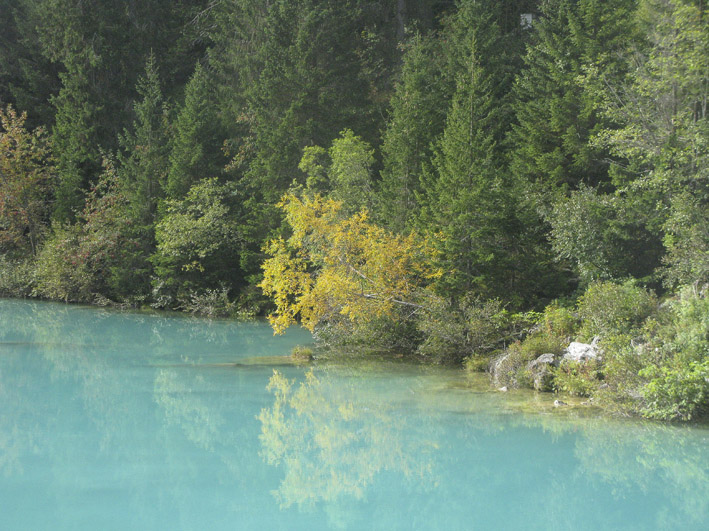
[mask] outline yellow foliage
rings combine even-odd
[[[266,295],[273,297],[277,311],[268,318],[277,333],[281,333],[299,318],[304,326],[312,331],[318,323],[338,314],[345,316],[354,322],[393,314],[396,305],[419,306],[414,300],[426,281],[441,274],[431,266],[433,249],[424,240],[413,234],[407,236],[395,235],[369,222],[367,212],[363,211],[347,218],[340,215],[342,203],[319,196],[300,198],[288,193],[279,204],[292,230],[292,236],[287,240],[279,239],[270,241],[264,249],[270,257],[263,265],[264,279],[260,285]]]

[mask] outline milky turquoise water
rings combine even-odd
[[[299,331],[275,338],[266,324],[210,321],[174,316],[128,313],[46,303],[0,300],[0,530],[359,529],[594,529],[709,529],[709,429],[609,419],[585,408],[554,409],[549,398],[521,392],[495,393],[458,371],[379,362],[319,363],[307,368],[290,365],[282,359],[294,345],[309,343],[309,334]]]

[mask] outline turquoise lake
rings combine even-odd
[[[122,312],[48,303],[0,300],[0,530],[164,530],[465,529],[589,529],[709,529],[709,428],[610,419],[584,407],[553,408],[553,396],[535,396],[528,392],[491,393],[482,379],[471,379],[458,370],[377,361],[319,362],[307,367],[292,365],[284,358],[295,345],[310,343],[310,335],[298,329],[276,338],[265,322],[208,321],[181,316]]]

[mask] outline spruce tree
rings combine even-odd
[[[137,93],[141,99],[134,104],[135,119],[131,130],[125,130],[119,139],[122,150],[119,160],[121,164],[120,173],[136,219],[145,226],[151,226],[155,219],[158,202],[162,197],[167,174],[169,145],[167,108],[163,99],[155,57],[151,54],[146,63],[144,75],[137,81]]]
[[[135,89],[146,55],[152,51],[158,59],[169,55],[170,75],[181,82],[188,76],[181,72],[189,70],[194,62],[193,47],[188,46],[181,34],[190,34],[186,26],[194,9],[202,0],[184,0],[179,2],[180,8],[169,9],[161,0],[147,0],[135,3],[109,2],[102,0],[35,0],[39,15],[37,32],[44,56],[62,70],[62,88],[53,101],[57,114],[54,134],[59,161],[60,183],[57,198],[56,217],[63,221],[71,219],[76,211],[80,211],[85,192],[90,182],[95,181],[101,170],[101,152],[114,151],[118,146],[118,136],[132,121],[132,101],[136,99]],[[172,56],[170,52],[179,52],[179,57]],[[190,59],[185,63],[184,54]]]
[[[0,34],[0,105],[13,104],[15,108],[27,113],[27,127],[36,127],[40,125],[47,127],[53,123],[54,110],[50,102],[51,96],[59,90],[60,83],[57,67],[43,55],[38,33],[39,11],[38,2],[31,0],[0,0],[0,19],[2,23]]]
[[[380,187],[381,209],[377,217],[394,231],[402,232],[411,227],[419,207],[416,197],[420,190],[423,166],[431,160],[433,142],[442,133],[449,96],[442,82],[442,66],[440,62],[440,47],[436,40],[416,34],[407,45],[403,60],[402,71],[391,101],[390,120],[384,133],[382,142],[383,164]]]
[[[608,181],[608,153],[591,141],[596,132],[605,125],[598,111],[600,102],[597,96],[597,88],[585,82],[583,77],[592,67],[605,83],[624,74],[623,51],[634,34],[631,14],[635,0],[550,0],[542,4],[542,16],[534,25],[532,38],[524,58],[525,66],[515,85],[515,107],[517,123],[510,138],[513,148],[512,171],[523,180],[537,183],[551,189],[574,190],[580,183],[595,186]]]
[[[54,218],[61,222],[72,221],[83,206],[84,192],[92,176],[97,175],[100,169],[100,156],[95,139],[96,105],[91,101],[88,91],[88,74],[82,64],[70,63],[67,72],[60,74],[63,84],[59,93],[52,101],[56,108],[55,123],[52,133],[58,176],[54,214]]]
[[[431,147],[442,133],[446,119],[445,114],[450,107],[461,72],[469,71],[469,62],[472,52],[471,43],[475,42],[477,63],[489,79],[488,89],[496,107],[496,120],[489,125],[495,144],[495,157],[503,157],[505,153],[503,140],[512,119],[510,99],[516,55],[521,44],[518,26],[512,26],[507,33],[500,30],[499,21],[509,22],[508,6],[489,0],[465,0],[458,3],[457,9],[446,17],[439,35],[424,37],[416,34],[408,44],[404,55],[401,75],[391,102],[390,120],[383,136],[383,166],[381,192],[383,209],[379,217],[392,228],[399,231],[410,228],[419,208],[416,196],[419,192],[424,167],[430,164],[432,154]]]
[[[137,82],[137,93],[141,99],[134,104],[135,119],[131,129],[124,131],[120,138],[121,151],[119,155],[120,166],[117,171],[119,192],[126,202],[121,208],[127,226],[123,228],[124,238],[137,243],[131,248],[122,249],[122,260],[112,268],[111,274],[114,290],[122,298],[139,295],[145,295],[149,292],[152,269],[148,260],[155,248],[154,234],[158,203],[162,197],[168,165],[169,142],[167,109],[163,100],[158,72],[154,57],[151,53],[146,63],[144,75]]]
[[[178,113],[174,128],[174,136],[169,157],[169,169],[165,189],[168,199],[178,199],[183,198],[191,186],[201,179],[218,175],[226,162],[221,151],[223,140],[220,136],[218,118],[207,72],[200,63],[197,63],[194,73],[186,87],[184,103]]]
[[[503,272],[506,233],[505,226],[509,198],[502,177],[500,162],[495,153],[494,131],[498,118],[498,109],[492,96],[491,77],[481,68],[473,41],[467,69],[459,75],[457,87],[447,119],[444,133],[437,146],[432,169],[424,188],[424,206],[420,220],[425,228],[433,234],[439,253],[441,264],[446,273],[438,283],[438,292],[451,297],[472,291],[481,296],[493,296],[504,291],[497,277]]]

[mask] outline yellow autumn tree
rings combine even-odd
[[[270,257],[263,263],[264,278],[260,285],[266,295],[272,297],[276,305],[276,311],[268,317],[276,333],[281,333],[289,326],[299,321],[312,332],[320,322],[343,317],[355,324],[382,317],[395,317],[396,308],[404,306],[414,311],[421,308],[421,295],[427,282],[440,274],[432,265],[432,247],[415,234],[405,236],[392,234],[369,221],[367,211],[362,211],[347,218],[341,214],[342,203],[319,195],[299,197],[288,193],[279,204],[293,233],[288,239],[279,238],[268,242],[264,249]]]

